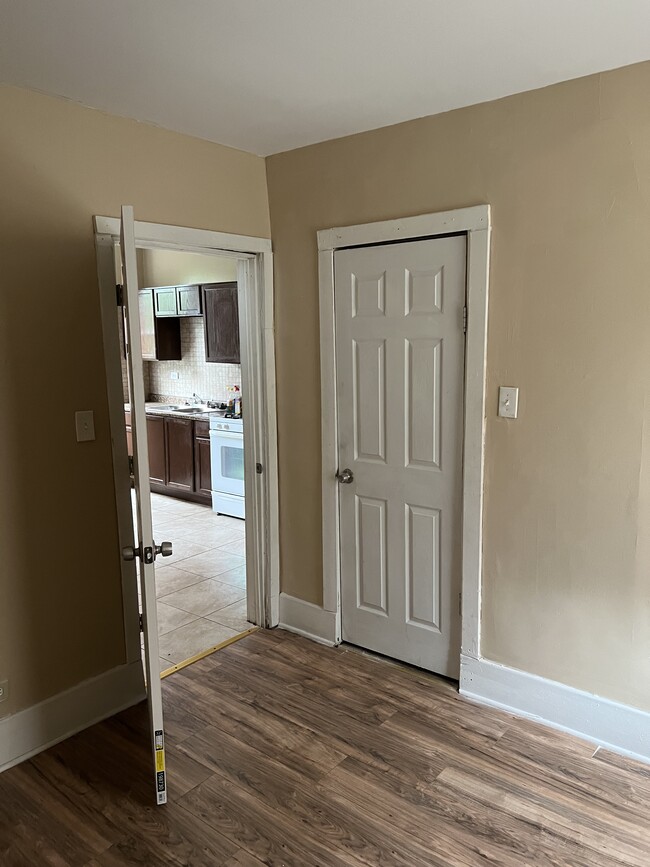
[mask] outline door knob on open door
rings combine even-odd
[[[351,484],[354,478],[353,473],[349,468],[336,472],[336,477],[340,484]]]
[[[151,548],[147,547],[144,550],[145,555],[144,559],[146,563],[152,563],[156,556],[160,555],[164,557],[170,556],[173,552],[172,542],[164,542],[159,545],[154,545],[153,553]],[[142,549],[139,544],[137,547],[127,546],[122,549],[122,555],[124,560],[131,561],[137,558],[142,558]]]
[[[122,549],[122,556],[125,561],[131,561],[140,556],[140,551],[139,547],[127,546]]]

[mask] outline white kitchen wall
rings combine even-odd
[[[145,385],[150,400],[166,400],[170,398],[191,399],[194,392],[204,399],[222,401],[227,399],[227,387],[235,384],[241,386],[241,365],[212,363],[206,363],[203,319],[199,317],[189,317],[180,319],[182,361],[144,361]]]

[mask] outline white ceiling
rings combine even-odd
[[[646,0],[0,0],[0,81],[70,98],[92,107],[264,155],[482,101],[650,58],[650,2]]]

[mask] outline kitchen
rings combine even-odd
[[[234,259],[158,249],[138,249],[139,300],[153,519],[156,538],[173,541],[173,554],[156,567],[156,589],[162,673],[251,627],[246,618],[246,560],[242,396],[236,263]],[[132,455],[132,432],[125,357],[123,352],[123,377],[127,444]]]

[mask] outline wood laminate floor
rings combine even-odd
[[[226,865],[230,867],[364,865],[453,865],[599,867],[650,866],[650,768],[595,748],[587,743],[467,702],[444,680],[345,648],[330,649],[278,630],[257,633],[167,678],[163,683],[166,719],[170,804],[154,807],[145,705],[135,707],[76,736],[0,776],[0,865],[113,867],[120,865]]]

